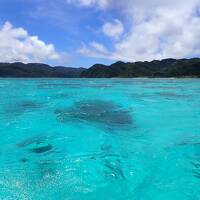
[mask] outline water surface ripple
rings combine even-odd
[[[0,145],[0,199],[11,200],[15,199],[24,200],[103,200],[167,200],[171,199],[182,200],[200,200],[200,79],[194,79],[0,79],[0,132],[1,136]]]

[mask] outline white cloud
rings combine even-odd
[[[124,31],[124,27],[121,21],[117,19],[115,19],[113,23],[109,22],[107,22],[103,25],[102,30],[104,34],[108,36],[117,40],[122,35]]]
[[[50,60],[56,60],[60,59],[60,55],[56,52],[54,47],[53,44],[46,44],[36,36],[30,36],[26,30],[22,28],[16,28],[9,22],[5,22],[5,24],[1,27],[0,28],[0,61],[3,62],[14,62],[18,61],[25,62],[40,62]]]
[[[176,58],[200,56],[200,19],[198,11],[200,6],[200,0],[175,0],[177,1],[171,0],[166,1],[160,0],[153,0],[149,1],[143,0],[120,0],[116,1],[112,0],[107,0],[107,9],[116,9],[124,15],[130,26],[129,30],[121,31],[124,35],[122,39],[118,40],[114,43],[113,50],[107,53],[107,59],[130,61],[161,59],[171,57]],[[112,23],[108,25],[104,31],[105,34],[111,37],[115,37],[113,31]],[[91,50],[91,46],[89,45],[84,47]],[[105,58],[105,53],[101,55]],[[96,54],[101,57],[100,53]]]
[[[83,44],[82,48],[79,49],[78,52],[79,53],[86,56],[92,57],[96,57],[107,58],[107,57],[109,54],[109,52],[104,45],[96,42],[92,42],[87,46]]]
[[[67,3],[71,3],[83,6],[97,6],[104,9],[107,8],[110,2],[110,0],[67,0]]]
[[[108,52],[104,45],[101,44],[96,42],[93,42],[90,44],[92,48],[93,48],[97,51],[103,53],[108,53]]]

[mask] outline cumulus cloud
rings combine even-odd
[[[0,29],[0,60],[3,62],[14,62],[18,61],[25,62],[40,62],[50,60],[58,60],[60,59],[60,55],[56,52],[53,44],[47,44],[41,40],[36,36],[30,36],[26,30],[22,28],[16,28],[9,22],[5,22],[3,26]]]
[[[160,0],[153,0],[149,1],[143,0],[120,0],[116,1],[112,0],[107,0],[107,9],[118,9],[130,25],[129,30],[124,31],[123,28],[119,31],[119,35],[124,32],[126,33],[124,37],[114,43],[113,50],[106,54],[108,59],[129,61],[161,59],[171,57],[176,58],[200,56],[200,17],[199,10],[200,4],[200,0],[175,0],[177,1],[171,0],[166,1]],[[115,37],[113,31],[112,23],[107,23],[106,28],[103,29],[105,34],[110,37]],[[84,47],[91,50],[91,46],[89,45]],[[105,58],[105,53],[101,55]]]
[[[111,22],[107,22],[103,25],[102,30],[104,34],[108,36],[117,40],[122,35],[124,31],[124,27],[121,21],[117,19],[115,19],[113,23]]]

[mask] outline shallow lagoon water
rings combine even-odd
[[[0,132],[1,136],[0,145],[0,199],[40,200],[44,199],[53,200],[99,200],[103,199],[110,200],[166,200],[170,199],[183,200],[200,199],[200,79],[195,79],[0,79]]]

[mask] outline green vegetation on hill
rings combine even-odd
[[[155,60],[150,62],[144,61],[146,62],[137,62],[131,63],[117,62],[109,66],[98,64],[96,64],[90,68],[86,70],[85,70],[81,73],[81,77],[90,78],[105,78],[120,77],[124,78],[135,77],[200,77],[200,59],[198,58],[194,58],[192,59],[178,59],[180,60],[173,59]]]
[[[26,64],[18,62],[16,63],[0,63],[0,77],[52,77],[75,78],[110,78],[119,77],[123,78],[140,77],[150,77],[154,78],[158,77],[200,77],[200,58],[194,58],[192,59],[172,59],[156,60],[149,62],[146,61],[144,62],[125,63],[120,61],[113,64],[109,66],[100,64],[96,64],[89,68],[90,69],[81,68],[61,67],[63,66],[52,67],[48,65],[39,63],[30,63]]]
[[[79,77],[82,71],[86,69],[83,68],[79,68],[63,67],[52,67],[48,65],[39,63],[30,63],[26,64],[18,62],[16,63],[0,63],[0,77],[59,77],[74,78]]]

